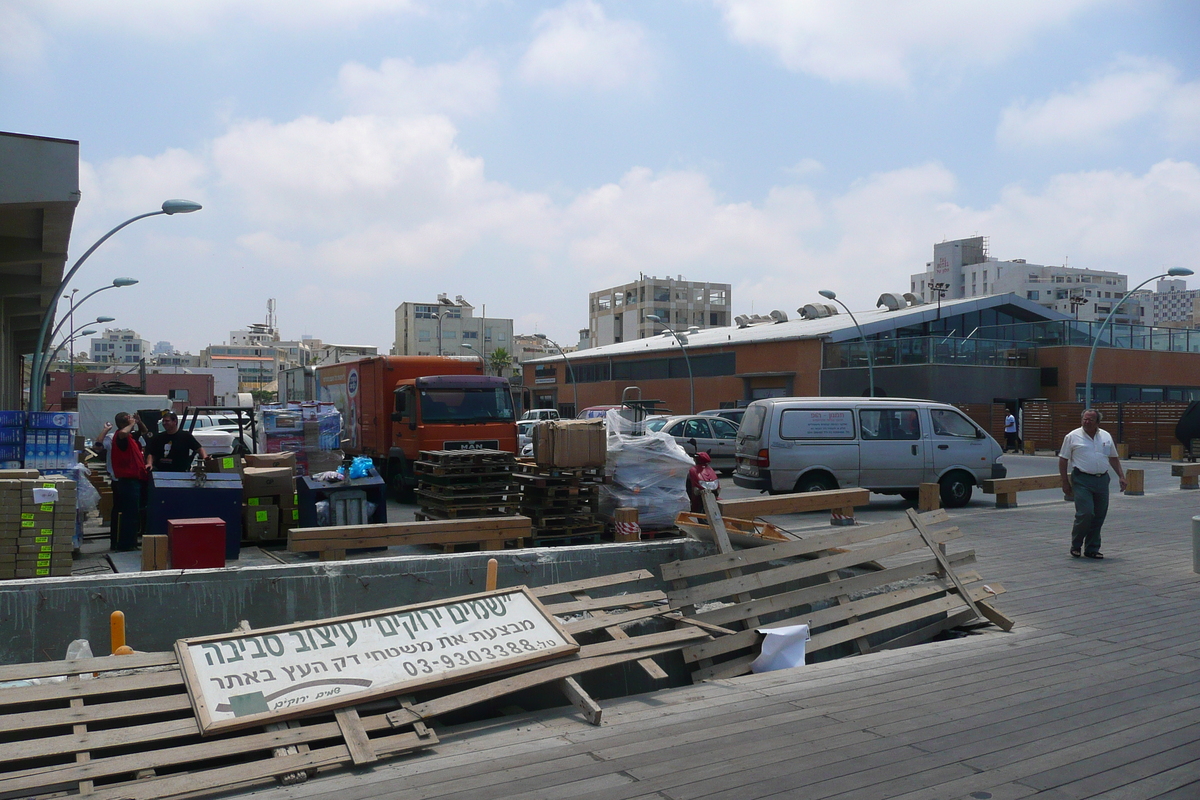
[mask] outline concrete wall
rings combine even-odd
[[[877,394],[895,397],[906,397],[950,403],[991,403],[994,398],[1025,398],[1041,396],[1040,370],[1035,368],[938,365],[875,366],[874,372]],[[821,370],[821,395],[830,397],[845,396],[865,396],[869,385],[868,370],[864,367]]]
[[[88,639],[96,656],[110,653],[109,616],[115,609],[125,613],[129,645],[140,651],[166,651],[176,639],[230,631],[243,619],[256,628],[358,613],[484,591],[487,560],[493,556],[499,561],[499,586],[537,586],[639,569],[659,574],[658,564],[710,553],[703,544],[684,538],[656,542],[406,557],[217,570],[174,571],[0,582],[0,664],[63,659],[69,642],[78,638]],[[662,587],[657,579],[637,586],[638,591]]]

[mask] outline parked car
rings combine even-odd
[[[534,419],[522,419],[517,422],[518,442],[518,453],[522,453],[526,446],[532,446],[533,429],[544,420]]]
[[[609,410],[622,408],[622,405],[600,405],[596,406],[587,407],[578,413],[577,419],[585,419],[604,418]]]
[[[520,421],[533,420],[556,420],[560,418],[558,410],[550,408],[540,408],[536,409],[530,409],[524,412],[520,418]]]
[[[732,474],[736,467],[736,448],[737,426],[727,420],[717,417],[697,415],[676,416],[648,418],[646,422],[647,429],[663,432],[671,436],[692,456],[701,451],[710,454],[712,468],[719,473]]]
[[[740,426],[745,413],[746,408],[726,408],[722,409],[714,409],[697,412],[701,415],[708,416],[717,416],[728,420]]]
[[[875,492],[916,497],[921,483],[940,483],[943,506],[960,507],[969,503],[974,487],[986,479],[1004,478],[1008,471],[999,461],[1003,449],[990,435],[952,405],[902,398],[773,398],[751,402],[737,435],[735,484],[774,493],[817,491],[859,486]]]

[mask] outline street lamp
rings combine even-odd
[[[203,208],[200,204],[189,200],[173,199],[162,202],[161,210],[135,216],[118,225],[95,242],[75,263],[63,278],[55,292],[55,296],[61,296],[70,280],[84,262],[97,248],[118,231],[136,221],[158,215],[173,215],[179,213],[190,213]],[[52,304],[47,308],[40,326],[34,352],[34,363],[30,374],[35,377],[43,368],[44,356],[47,334],[57,304]],[[42,392],[40,388],[35,392],[31,382],[30,393],[30,411],[42,411]]]
[[[575,414],[579,413],[577,388],[577,384],[573,368],[567,356],[560,346],[553,340],[545,335],[537,332],[536,337],[554,346],[558,353],[562,356],[567,367],[573,390],[573,401],[575,409]]]
[[[65,322],[73,327],[73,316],[74,310],[96,294],[102,291],[114,288],[121,288],[137,284],[138,280],[130,278],[116,278],[108,285],[92,291],[77,302],[73,298],[80,289],[72,289],[70,296],[64,294],[63,299],[70,299],[68,314],[54,329],[49,338],[52,342],[56,338]],[[74,392],[73,347],[72,343],[71,350],[71,391]],[[106,318],[96,320],[100,322],[112,321]],[[48,373],[48,367],[42,370]]]
[[[1120,301],[1116,302],[1096,333],[1093,337],[1093,344],[1090,351],[1086,376],[1084,400],[1085,409],[1091,408],[1092,392],[1092,379],[1094,360],[1101,335],[1121,305],[1135,292],[1152,281],[1167,277],[1182,277],[1194,274],[1192,269],[1181,267],[1172,267],[1165,273],[1154,276],[1144,281],[1132,290],[1126,292]]]
[[[440,356],[443,354],[442,339],[442,320],[445,315],[441,312],[433,312],[433,316],[437,319],[437,327],[438,349],[437,355]]]
[[[48,366],[52,363],[62,349],[70,344],[72,351],[75,339],[96,334],[96,329],[88,329],[80,331],[77,329],[70,332],[67,338],[62,341],[50,354],[49,358],[46,360],[47,368],[43,369],[38,386],[45,386],[48,373]],[[79,327],[84,328],[94,323],[88,322]],[[73,362],[71,376],[73,379]]]
[[[1071,295],[1069,299],[1069,303],[1076,320],[1078,320],[1079,307],[1087,304],[1090,302],[1087,298],[1077,295]]]
[[[659,324],[663,325],[664,329],[677,341],[683,353],[688,370],[690,398],[690,414],[695,414],[694,387],[694,379],[689,357],[686,351],[685,345],[685,341],[681,339],[677,333],[670,328],[662,318],[656,315],[646,315],[646,319]]]
[[[476,357],[480,358],[482,373],[486,375],[487,370],[486,367],[486,363],[482,354],[475,350],[475,349],[470,343],[462,342],[461,347],[472,351]]]
[[[36,385],[40,386],[44,385],[46,378],[54,357],[42,361],[38,374],[31,376],[31,386]],[[104,324],[114,321],[115,318],[107,316],[98,316],[95,320],[84,323],[80,327],[95,324]],[[77,329],[70,329],[67,340],[66,338],[61,346],[54,351],[55,353],[69,341],[73,341],[74,333]],[[62,327],[62,322],[55,329],[51,337],[51,341],[57,336]],[[73,362],[72,364],[72,375],[73,373]]]
[[[855,325],[866,349],[868,364],[869,388],[869,397],[875,397],[875,387],[873,373],[873,357],[872,350],[859,323],[851,311],[842,301],[838,300],[834,291],[822,289],[818,291],[820,295],[837,303],[848,313]]]
[[[950,284],[945,282],[936,282],[930,284],[931,291],[935,293],[937,297],[937,314],[936,319],[940,321],[941,317],[940,311],[941,302],[950,287]]]

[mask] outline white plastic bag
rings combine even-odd
[[[806,645],[810,638],[808,624],[775,628],[761,628],[756,631],[765,634],[760,654],[751,665],[751,671],[757,673],[783,669],[805,665]]]

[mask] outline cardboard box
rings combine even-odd
[[[574,468],[579,467],[603,467],[606,462],[607,448],[606,431],[602,420],[558,420],[543,423],[534,427],[534,457],[537,464],[544,467]]]
[[[243,538],[255,541],[279,539],[279,532],[280,510],[278,506],[272,505],[246,505],[243,509]]]
[[[204,460],[205,471],[213,474],[239,472],[242,467],[242,463],[239,457],[231,455],[223,455],[219,456],[210,456]]]
[[[247,454],[244,457],[244,467],[269,468],[288,467],[294,472],[297,464],[296,453],[292,452],[280,452],[276,453]]]
[[[295,493],[293,469],[289,467],[272,467],[268,468],[254,467],[244,467],[242,477],[243,497],[260,497],[286,495],[290,496]]]
[[[170,568],[169,557],[168,537],[164,535],[147,535],[142,537],[142,571],[164,570]]]

